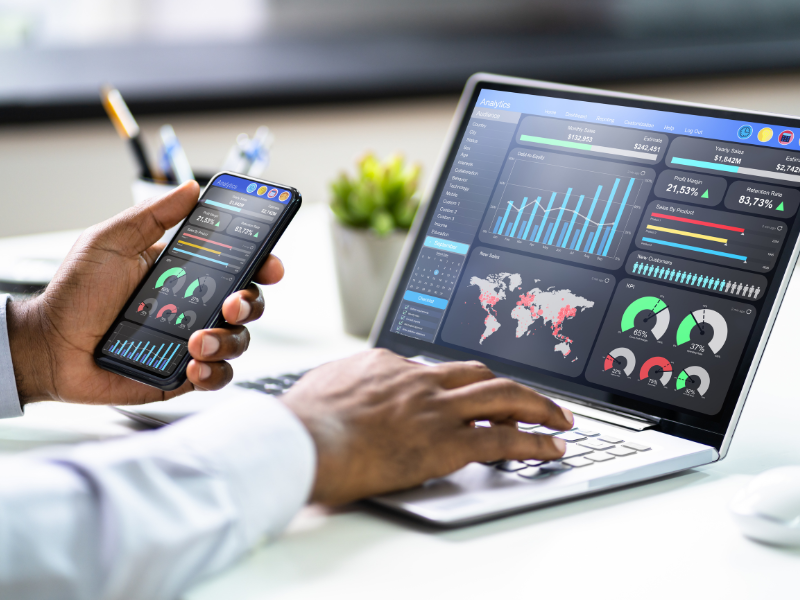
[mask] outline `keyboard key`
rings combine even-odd
[[[593,450],[581,446],[576,444],[569,444],[564,455],[561,459],[566,459],[587,454]]]
[[[546,461],[543,461],[530,459],[528,460],[521,461],[528,465],[534,467],[536,467],[542,464]]]
[[[520,422],[518,423],[518,427],[520,430],[524,430],[526,431],[534,429],[540,426],[536,424],[531,424]]]
[[[622,445],[628,448],[642,452],[652,449],[648,446],[636,443],[631,442],[627,442]]]
[[[613,445],[599,440],[586,440],[578,443],[579,445],[596,450],[605,450],[609,448],[613,447]]]
[[[605,442],[612,444],[620,444],[624,442],[624,440],[615,436],[611,435],[603,434],[598,439]]]
[[[580,429],[574,429],[575,433],[577,433],[586,437],[592,437],[597,436],[600,434],[597,432],[592,431],[588,430]]]
[[[616,447],[608,450],[607,452],[615,456],[621,457],[630,455],[635,453],[635,451],[631,449],[623,447]]]
[[[519,461],[506,461],[497,465],[496,468],[502,471],[509,472],[514,472],[529,468],[529,465]]]
[[[572,467],[578,468],[588,466],[594,463],[593,462],[583,457],[575,457],[562,461],[566,464]]]
[[[554,437],[557,437],[567,442],[575,442],[586,439],[586,436],[577,433],[573,431],[568,431],[566,432],[562,432],[554,435]]]
[[[531,466],[524,470],[515,473],[519,476],[528,479],[532,479],[540,476],[543,474],[539,468],[534,466]]]
[[[539,434],[552,435],[557,433],[561,433],[561,431],[557,430],[550,429],[546,427],[542,426],[536,428],[533,432]]]
[[[491,423],[488,421],[476,421],[475,423],[475,427],[478,428],[487,428],[491,427]]]
[[[569,470],[572,466],[566,464],[566,461],[557,460],[544,463],[538,467],[543,473],[556,473],[565,471]]]
[[[615,457],[606,452],[594,452],[589,454],[588,454],[581,458],[587,459],[596,462],[603,462],[611,460]]]

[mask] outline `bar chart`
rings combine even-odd
[[[135,326],[129,323],[121,323],[110,337],[104,346],[103,353],[114,358],[167,376],[173,372],[186,352],[186,343],[180,340],[159,334],[147,328]]]
[[[638,168],[571,156],[534,154],[542,159],[529,160],[529,152],[519,152],[504,173],[485,219],[480,238],[484,241],[539,254],[557,254],[560,258],[615,269],[621,266],[634,235],[634,230],[642,212],[642,203],[652,186],[654,174],[650,169]]]

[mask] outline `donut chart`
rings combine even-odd
[[[728,326],[726,321],[722,315],[718,312],[710,309],[701,309],[693,312],[683,319],[678,329],[676,337],[676,341],[679,346],[691,341],[691,335],[694,330],[699,331],[701,336],[707,336],[709,332],[706,325],[710,325],[713,331],[713,334],[708,341],[703,342],[714,354],[718,354],[727,340],[728,334]]]
[[[196,322],[197,316],[195,312],[190,310],[187,310],[180,314],[175,324],[180,325],[187,329],[191,329],[195,322]]]
[[[171,322],[177,314],[178,308],[173,304],[169,304],[164,306],[160,309],[156,315],[157,318],[166,318]],[[165,313],[169,313],[166,317],[165,317]]]
[[[141,314],[143,313],[149,315],[156,311],[158,307],[158,303],[157,299],[153,298],[149,298],[142,301],[138,306],[136,310]]]
[[[643,312],[649,313],[645,318],[645,322],[648,323],[655,318],[655,322],[652,327],[651,331],[656,340],[660,339],[664,334],[669,326],[670,318],[669,308],[663,300],[654,296],[647,296],[638,299],[631,303],[626,309],[623,314],[621,322],[621,330],[624,332],[633,329],[636,325],[636,318]]]
[[[613,368],[622,369],[626,376],[631,376],[635,368],[636,362],[635,356],[629,348],[620,347],[608,353],[604,361],[604,370],[607,371]]]
[[[190,298],[194,296],[195,292],[199,292],[201,294],[200,298],[205,305],[213,296],[216,290],[216,282],[211,276],[203,276],[194,280],[188,287],[184,295],[184,298]]]
[[[170,287],[175,295],[182,289],[182,288],[185,283],[186,277],[186,271],[180,267],[173,267],[163,272],[159,277],[156,282],[155,288],[159,288],[164,287],[168,280],[172,277],[176,278],[176,280]]]
[[[676,390],[682,390],[686,389],[686,384],[690,383],[697,386],[697,392],[704,397],[710,386],[710,375],[704,368],[697,366],[691,366],[682,370],[676,379]]]
[[[646,361],[642,366],[640,370],[640,380],[650,379],[650,378],[658,380],[664,387],[669,383],[673,370],[671,362],[663,357],[653,357]],[[649,375],[652,369],[655,369],[653,378]]]

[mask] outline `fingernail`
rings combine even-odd
[[[554,444],[562,456],[565,453],[566,449],[566,442],[563,440],[559,438],[550,438],[553,439]]]
[[[574,416],[572,412],[568,409],[561,407],[561,409],[563,412],[565,417],[570,424],[574,426]]]
[[[248,317],[251,312],[251,307],[249,302],[240,299],[240,303],[239,312],[237,318],[237,323],[241,323]]]
[[[210,356],[214,354],[218,351],[220,347],[220,343],[216,336],[208,334],[203,337],[201,348],[201,355],[205,357],[206,356]]]
[[[210,366],[204,363],[200,363],[198,368],[200,380],[204,380],[210,377],[212,370]]]

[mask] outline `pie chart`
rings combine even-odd
[[[671,377],[673,369],[670,361],[662,357],[653,357],[646,361],[642,366],[640,370],[640,380],[651,379],[658,380],[663,386],[667,385]]]

